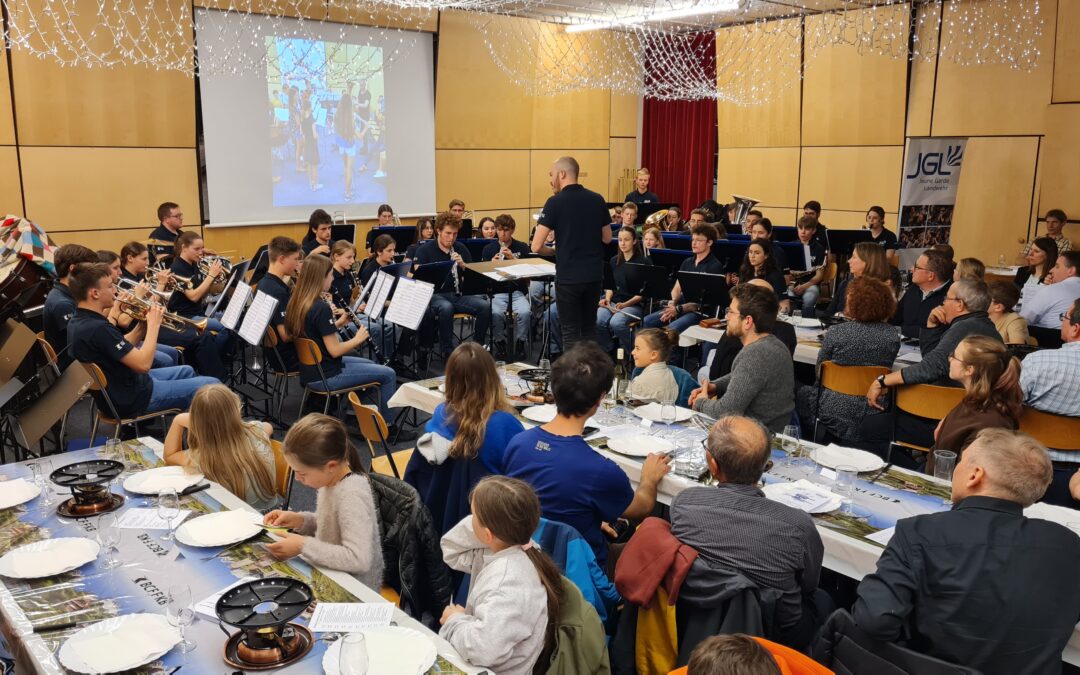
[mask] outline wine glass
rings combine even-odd
[[[341,646],[338,663],[338,670],[341,675],[367,675],[369,667],[369,661],[365,635],[361,632],[346,634],[340,641]]]
[[[41,459],[36,464],[36,469],[34,473],[34,479],[41,489],[39,504],[41,511],[46,513],[51,512],[56,497],[55,486],[50,477],[52,472],[52,465],[49,460]]]
[[[841,509],[842,513],[849,515],[854,515],[854,503],[855,488],[858,472],[856,468],[848,465],[839,465],[835,467],[836,474],[836,478],[833,492],[840,496],[842,504]]]
[[[666,399],[661,402],[661,410],[660,408],[661,421],[666,425],[672,425],[676,420],[676,408],[674,399]]]
[[[799,429],[794,425],[786,425],[783,431],[782,446],[785,453],[790,460],[797,458],[799,454],[800,448]]]
[[[174,541],[172,522],[180,514],[179,495],[175,489],[167,489],[158,493],[157,514],[162,519],[167,521],[169,527],[167,533],[159,537],[165,541]]]
[[[118,439],[112,438],[107,440],[104,447],[103,456],[105,459],[123,462],[123,455],[122,442]]]
[[[541,370],[545,370],[550,371],[551,365],[550,360],[545,358],[540,360],[537,367]]]
[[[121,538],[122,530],[118,526],[115,514],[109,513],[99,516],[97,523],[97,530],[96,537],[105,555],[104,561],[102,565],[103,569],[112,569],[120,565],[121,561],[116,555]]]
[[[177,647],[180,653],[188,653],[196,648],[196,644],[185,639],[185,628],[193,623],[195,617],[192,602],[192,595],[189,586],[185,584],[177,584],[169,587],[167,593],[167,617],[170,624],[180,629],[181,640]]]

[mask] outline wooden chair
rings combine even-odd
[[[408,464],[413,452],[412,448],[391,453],[387,443],[388,433],[388,428],[384,418],[375,407],[362,404],[355,392],[350,392],[348,398],[353,408],[361,436],[366,440],[371,456],[371,471],[377,473],[401,479],[404,467]],[[376,455],[375,443],[379,443],[384,451],[382,456]],[[403,468],[399,472],[398,465],[399,461]]]
[[[896,413],[901,412],[932,420],[939,421],[962,401],[966,393],[964,389],[959,387],[948,387],[925,384],[899,386],[895,389],[893,411],[893,429],[891,446],[896,445],[923,452],[928,452],[930,448],[902,441],[896,440]]]
[[[290,378],[299,377],[299,371],[289,371],[279,348],[280,342],[279,337],[274,327],[268,325],[261,345],[272,352],[273,358],[264,358],[267,377],[273,376],[273,382],[271,386],[271,396],[277,420],[281,420],[281,411],[284,401],[288,394],[288,383]]]
[[[1019,429],[1033,437],[1048,448],[1065,451],[1080,451],[1080,417],[1066,416],[1044,412],[1025,406],[1019,421]]]
[[[46,339],[44,331],[40,331],[36,335],[37,342],[43,353],[47,364],[50,364],[51,368],[56,376],[59,377],[60,373],[57,354],[50,342]]]
[[[817,442],[820,419],[820,403],[823,390],[828,390],[841,394],[864,397],[875,379],[890,372],[889,368],[878,366],[846,366],[837,364],[832,361],[824,361],[821,366],[816,393],[818,413],[814,421],[813,439]]]
[[[331,399],[340,399],[341,396],[358,391],[374,390],[378,392],[379,384],[374,382],[356,385],[335,390],[330,388],[321,365],[323,357],[320,349],[315,341],[305,338],[295,338],[294,342],[300,363],[306,366],[317,368],[323,386],[322,390],[312,388],[310,384],[305,385],[300,407],[300,416],[302,416],[309,395],[325,397],[324,414],[328,413]]]
[[[838,267],[836,262],[830,262],[825,268],[824,276],[819,285],[821,292],[818,302],[819,306],[824,302],[826,305],[831,299],[835,291],[836,283],[835,283],[838,271]]]
[[[91,390],[97,392],[108,411],[102,410],[97,398],[95,398],[96,415],[93,422],[90,437],[92,442],[95,437],[99,423],[104,422],[115,427],[113,438],[119,439],[121,427],[132,425],[138,430],[138,423],[154,419],[161,419],[163,438],[167,431],[165,420],[166,416],[179,414],[184,411],[177,408],[173,408],[147,413],[133,417],[125,418],[119,415],[107,391],[107,380],[102,370],[97,364],[80,362],[89,373],[92,380]]]
[[[275,463],[275,492],[284,500],[282,508],[287,509],[291,498],[291,490],[293,479],[293,472],[284,458],[283,445],[281,441],[271,439],[271,448],[273,452]]]

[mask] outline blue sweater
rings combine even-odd
[[[503,411],[497,411],[488,419],[483,443],[478,453],[478,457],[489,471],[497,474],[502,473],[502,462],[505,449],[511,438],[525,429],[520,421],[511,414]],[[456,429],[451,427],[447,415],[445,404],[439,404],[426,426],[426,431],[438,434],[451,441],[456,437]]]

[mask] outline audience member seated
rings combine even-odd
[[[1040,237],[1026,245],[1023,265],[1018,269],[1014,280],[1016,285],[1026,293],[1028,288],[1050,283],[1048,277],[1059,255],[1057,244],[1051,237]]]
[[[839,284],[830,302],[825,311],[826,317],[844,313],[846,300],[846,287],[853,279],[865,276],[878,280],[884,283],[889,283],[891,276],[890,272],[891,268],[885,250],[877,244],[869,242],[859,242],[855,246],[851,256],[848,261],[850,276]]]
[[[687,666],[673,671],[668,675],[833,675],[832,671],[803,654],[785,646],[759,637],[736,633],[728,635],[716,635],[702,641],[693,651]]]
[[[691,487],[679,493],[671,503],[672,534],[682,543],[693,548],[708,565],[707,569],[718,569],[744,575],[762,589],[775,589],[783,595],[776,602],[774,632],[784,644],[798,648],[806,647],[829,610],[824,592],[817,589],[823,555],[823,545],[812,518],[806,513],[766,498],[757,484],[771,455],[771,436],[767,429],[755,420],[739,416],[727,416],[719,419],[710,432],[706,445],[706,459],[716,486]]]
[[[1022,511],[1042,495],[1051,479],[1051,465],[1045,449],[1026,434],[1000,429],[984,429],[963,454],[952,478],[952,510],[900,519],[875,571],[861,582],[852,613],[860,629],[877,640],[899,642],[921,653],[975,669],[985,674],[1060,673],[1062,652],[1080,618],[1080,586],[1076,582],[1076,562],[1080,557],[1080,538],[1063,526],[1047,520],[1026,518]]]
[[[1044,412],[1072,417],[1080,417],[1080,298],[1061,317],[1061,336],[1063,343],[1060,348],[1039,350],[1024,358],[1020,379],[1025,405]],[[1075,491],[1070,495],[1070,480],[1080,475],[1080,456],[1075,452],[1063,452],[1050,449],[1050,455],[1054,468],[1054,478],[1045,498],[1047,502],[1080,508],[1080,499]]]
[[[950,450],[960,456],[982,428],[995,428],[1018,429],[1023,397],[1019,384],[1020,361],[1011,355],[999,339],[975,335],[966,338],[957,345],[949,359],[949,375],[951,379],[962,384],[966,392],[964,399],[943,418],[936,429],[934,449]],[[933,474],[933,453],[928,458],[927,472]]]
[[[641,371],[630,381],[629,394],[638,398],[659,401],[677,401],[679,397],[679,384],[668,362],[671,350],[678,340],[678,334],[670,329],[646,329],[637,333],[632,353],[635,367]]]
[[[215,378],[199,376],[187,365],[156,369],[152,368],[164,309],[158,304],[148,310],[146,321],[125,335],[107,320],[105,314],[114,302],[114,288],[107,265],[95,263],[78,270],[71,280],[70,290],[78,305],[75,315],[68,323],[68,342],[72,360],[99,365],[106,379],[106,392],[120,416],[126,418],[174,408],[187,409],[196,391],[204,385],[219,383]],[[98,399],[99,409],[110,412],[102,400]]]
[[[614,288],[606,290],[597,310],[597,342],[610,354],[613,349],[613,339],[618,341],[617,346],[628,352],[631,348],[631,322],[636,320],[639,324],[644,314],[644,298],[639,294],[640,288],[630,288],[626,264],[648,265],[652,262],[642,251],[637,240],[636,230],[632,226],[619,229],[617,242],[618,252],[609,260],[614,281]]]
[[[782,270],[778,267],[772,244],[767,240],[755,239],[749,244],[737,275],[729,274],[727,278],[728,283],[733,286],[742,283],[748,282],[754,279],[762,279],[767,281],[777,296],[783,298],[786,291],[786,280]],[[790,304],[788,300],[783,299],[780,304],[786,307]]]
[[[893,318],[892,325],[900,326],[903,337],[918,338],[931,312],[942,304],[953,279],[954,273],[954,265],[943,253],[927,250],[917,259],[911,271],[911,282],[900,301],[896,314]]]
[[[635,492],[622,468],[595,451],[582,437],[585,422],[594,414],[610,389],[614,374],[612,360],[594,342],[584,342],[574,346],[553,363],[550,384],[557,412],[553,421],[518,434],[507,446],[502,470],[506,475],[524,480],[536,490],[543,510],[543,517],[573,526],[590,543],[601,566],[605,564],[608,546],[601,526],[619,519],[640,520],[649,515],[655,506],[657,484],[669,470],[669,457],[652,453],[643,462],[639,486]],[[571,466],[574,480],[566,480]]]
[[[405,470],[404,480],[416,488],[422,500],[431,512],[436,530],[442,535],[469,514],[468,493],[482,477],[502,472],[504,450],[513,437],[525,429],[514,415],[492,356],[477,343],[467,342],[458,346],[447,361],[445,372],[445,402],[438,405],[420,438]]]
[[[770,430],[780,431],[789,423],[794,405],[794,381],[792,356],[787,347],[771,333],[777,321],[778,303],[777,296],[768,289],[753,284],[741,284],[732,289],[730,305],[727,311],[727,333],[739,338],[743,347],[734,359],[730,373],[709,383],[706,390],[699,388],[692,393],[689,402],[693,409],[714,417],[733,414],[750,416],[762,421]]]
[[[1071,251],[1059,255],[1056,264],[1051,271],[1049,278],[1050,285],[1040,289],[1032,298],[1026,295],[1019,314],[1028,322],[1029,327],[1056,329],[1060,326],[1061,313],[1067,312],[1074,302],[1080,295],[1080,251]]]
[[[167,465],[181,466],[193,473],[200,473],[222,486],[260,512],[277,508],[279,501],[275,488],[276,466],[271,443],[273,428],[268,422],[245,422],[240,415],[242,402],[238,395],[223,384],[211,384],[199,389],[192,400],[190,410],[173,418],[164,442],[164,459]],[[187,435],[187,449],[183,448],[185,431]]]
[[[706,356],[706,364],[698,372],[698,380],[705,376],[710,380],[714,380],[730,373],[735,359],[742,347],[742,339],[725,331],[712,352]],[[777,320],[773,329],[773,333],[788,349],[793,358],[797,343],[797,338],[794,325],[785,321]],[[749,284],[772,290],[771,284],[762,279],[753,279]]]
[[[985,270],[985,265],[978,258],[962,258],[957,264],[954,273],[953,281],[957,281],[963,279],[984,280]]]
[[[672,290],[671,299],[664,309],[645,316],[642,326],[646,328],[658,328],[666,325],[680,333],[687,328],[700,322],[702,315],[697,311],[700,309],[697,303],[686,302],[682,295],[680,282],[676,281]],[[712,254],[712,245],[716,238],[716,229],[707,223],[691,228],[691,251],[693,255],[686,258],[680,266],[679,272],[683,271],[723,275],[723,266]]]
[[[77,266],[85,266],[98,263],[98,255],[92,249],[76,244],[67,244],[58,248],[54,256],[54,264],[56,272],[56,281],[46,298],[42,312],[42,321],[45,337],[58,356],[58,367],[64,371],[74,359],[68,348],[68,324],[76,313],[78,304],[69,287]]]
[[[1004,343],[1008,345],[1027,345],[1029,335],[1027,322],[1013,310],[1020,297],[1019,291],[1015,285],[1007,281],[1001,280],[996,280],[989,283],[988,287],[991,297],[991,303],[988,309],[988,316],[993,322]]]
[[[940,252],[951,262],[955,265],[955,253],[954,249],[950,244],[938,243],[930,247],[929,250]]]
[[[1052,209],[1046,212],[1045,218],[1046,232],[1045,237],[1051,239],[1055,244],[1055,253],[1059,254],[1072,250],[1071,241],[1063,235],[1063,229],[1068,217],[1062,209]],[[1015,265],[1022,265],[1026,263],[1034,242],[1028,242],[1016,259]],[[1051,260],[1057,259],[1054,255]]]
[[[878,280],[865,276],[853,280],[847,287],[846,315],[851,320],[828,327],[817,357],[817,367],[820,373],[821,364],[828,360],[840,366],[878,366],[891,368],[899,351],[900,341],[895,328],[888,323],[895,311],[896,301],[890,288]],[[863,418],[870,411],[864,396],[849,395],[823,388],[816,386],[803,385],[797,391],[797,403],[805,435],[813,428],[816,417],[826,432],[841,443],[860,440],[860,425]]]
[[[820,285],[825,275],[825,266],[828,261],[828,254],[814,238],[816,231],[816,220],[804,217],[799,219],[797,226],[798,241],[803,245],[803,269],[808,272],[813,269],[813,274],[807,278],[801,280],[792,287],[791,292],[795,298],[801,298],[803,316],[807,318],[815,318],[817,309],[817,302],[820,295]]]
[[[526,341],[529,335],[532,317],[528,291],[529,281],[517,283],[518,289],[509,294],[504,292],[493,294],[491,307],[492,317],[492,325],[497,355],[512,358],[524,357]],[[516,259],[532,255],[529,245],[513,238],[517,222],[508,214],[501,214],[494,220],[494,224],[497,241],[485,247],[482,254],[483,261]],[[514,318],[514,344],[506,345],[506,316],[509,306],[513,308]]]

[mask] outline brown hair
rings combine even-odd
[[[381,234],[373,240],[371,249],[373,253],[377,254],[381,253],[392,244],[396,244],[396,240],[391,235],[385,234]]]
[[[818,226],[818,222],[814,217],[804,215],[798,219],[796,227],[800,229],[811,229],[816,230]]]
[[[1022,409],[1023,395],[1019,382],[1021,364],[1017,358],[1012,356],[1000,339],[973,335],[965,338],[957,345],[964,347],[962,364],[973,368],[971,382],[966,391],[965,401],[972,404],[982,412],[992,408],[1001,414],[1018,421]]]
[[[118,253],[108,250],[98,250],[97,255],[98,261],[110,265],[119,259]]]
[[[854,249],[854,254],[865,263],[865,269],[863,275],[885,282],[889,281],[891,277],[890,267],[885,250],[879,245],[872,242],[859,242]]]
[[[331,262],[335,258],[351,250],[355,256],[356,249],[352,242],[343,239],[334,242],[331,251]]]
[[[753,319],[756,333],[772,333],[775,326],[779,303],[777,296],[771,288],[766,288],[748,283],[740,283],[731,289],[730,297],[739,301],[739,314],[744,317],[749,317]]]
[[[138,257],[148,250],[147,246],[138,241],[130,241],[121,248],[120,253],[121,265],[126,266],[130,261],[130,260]]]
[[[691,228],[691,235],[697,235],[706,237],[711,242],[715,242],[718,236],[717,229],[712,223],[698,223]]]
[[[157,209],[157,216],[160,223],[169,216],[172,209],[180,207],[177,203],[169,202],[163,202]]]
[[[248,480],[260,498],[267,499],[275,494],[274,473],[258,456],[256,448],[262,445],[269,447],[271,442],[260,423],[250,424],[243,421],[240,412],[241,401],[238,395],[225,385],[219,383],[206,385],[197,390],[190,404],[190,422],[188,434],[189,453],[193,470],[197,470],[242,498],[247,493]]]
[[[884,283],[874,278],[864,275],[849,282],[846,293],[845,314],[854,321],[865,323],[879,323],[889,321],[895,313],[897,304],[896,298],[892,290]]]
[[[512,546],[529,546],[524,550],[535,568],[546,593],[548,615],[544,646],[538,663],[546,663],[554,645],[563,599],[562,576],[558,568],[548,555],[532,543],[532,536],[539,524],[541,513],[540,502],[533,488],[524,481],[504,476],[487,476],[477,484],[469,497],[475,524],[486,528],[503,543]]]
[[[185,231],[178,236],[174,244],[174,254],[179,257],[183,249],[192,246],[195,240],[200,240],[203,238],[199,233],[191,231]]]
[[[455,436],[449,448],[449,456],[455,459],[475,459],[484,442],[487,422],[496,410],[510,411],[511,407],[508,401],[493,358],[478,342],[462,342],[451,354],[446,363],[445,372],[445,410],[449,426],[456,427]]]
[[[430,224],[434,235],[434,222],[432,218],[424,216],[417,219],[416,224],[416,235],[417,243],[423,241],[422,236],[424,227]]]
[[[983,280],[985,273],[985,266],[983,262],[975,258],[962,258],[957,265],[956,271],[958,271],[960,279],[972,279]]]
[[[625,233],[629,234],[633,242],[633,249],[631,255],[631,259],[643,254],[643,250],[640,242],[638,241],[636,229],[632,226],[622,226],[616,235],[617,240],[618,234]],[[625,258],[620,249],[615,256],[615,262],[616,266],[620,265],[626,262]]]
[[[992,303],[999,303],[1003,305],[1005,312],[1012,312],[1020,298],[1020,294],[1019,290],[1014,283],[1003,280],[996,280],[988,283],[988,289],[990,293]]]
[[[297,281],[286,308],[285,326],[288,332],[293,338],[300,337],[306,337],[318,341],[318,336],[304,336],[304,324],[307,316],[316,300],[322,295],[325,278],[330,272],[332,268],[329,258],[317,253],[306,258]]]
[[[434,228],[436,232],[441,232],[444,228],[451,227],[454,229],[460,229],[462,225],[462,219],[448,211],[440,212],[436,217]]]
[[[299,245],[294,239],[284,236],[276,236],[269,241],[268,250],[269,260],[274,263],[281,258],[295,253],[301,250]]]
[[[638,214],[638,207],[636,203],[632,202],[626,202],[621,207],[622,211],[631,210]]]
[[[687,675],[778,675],[782,672],[773,656],[758,642],[750,636],[738,634],[717,635],[707,638],[698,644],[691,654],[687,669]]]
[[[495,218],[495,226],[497,230],[503,229],[512,231],[516,229],[516,223],[513,217],[509,214],[504,213],[499,215]]]
[[[366,474],[359,451],[350,441],[344,424],[339,420],[331,416],[318,413],[310,413],[291,426],[284,440],[284,454],[292,456],[304,466],[318,469],[335,460],[348,463],[349,468],[356,473]]]
[[[456,206],[460,206],[464,209],[465,204],[463,200],[454,198],[450,201],[448,205],[448,210],[453,208]]]
[[[90,289],[96,288],[102,278],[111,278],[109,266],[103,263],[94,262],[74,265],[69,284],[69,290],[78,303],[87,300]]]
[[[921,254],[927,259],[926,271],[933,273],[938,281],[944,284],[953,279],[955,265],[949,257],[944,252],[932,249],[928,249]]]
[[[87,247],[77,244],[66,244],[58,248],[54,256],[54,264],[56,272],[58,278],[65,278],[71,274],[75,265],[83,263],[99,263],[98,254]]]
[[[679,334],[672,329],[650,328],[636,332],[635,338],[644,340],[649,349],[659,352],[661,363],[666,363],[669,358],[671,350],[678,342]]]
[[[1056,241],[1049,237],[1038,237],[1032,243],[1032,247],[1038,248],[1046,254],[1046,259],[1042,264],[1042,270],[1039,269],[1034,265],[1027,266],[1032,276],[1036,276],[1037,280],[1041,283],[1048,274],[1050,270],[1056,263],[1058,256],[1058,246]]]

